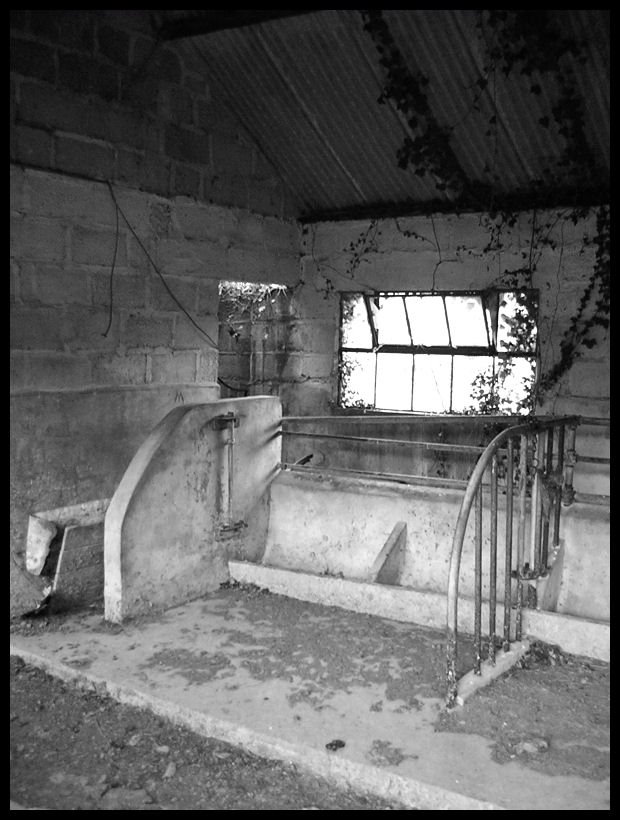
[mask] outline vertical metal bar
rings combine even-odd
[[[497,451],[492,456],[491,469],[491,489],[490,508],[491,512],[490,527],[489,604],[489,638],[488,659],[491,664],[495,665],[496,617],[497,575],[497,535],[498,513],[498,476]]]
[[[511,437],[507,443],[506,495],[506,524],[505,547],[505,574],[504,607],[503,650],[508,651],[510,643],[511,609],[512,602],[511,597],[512,542],[513,530],[513,480],[514,458],[514,442]]]
[[[475,502],[475,558],[474,567],[475,591],[474,632],[474,674],[481,675],[481,619],[482,597],[482,488],[480,484],[477,492]]]
[[[235,419],[231,418],[229,422],[228,456],[228,524],[233,525],[233,497],[234,475],[234,443],[235,445],[234,429]]]
[[[576,425],[570,423],[567,436],[564,466],[564,482],[562,496],[562,503],[567,506],[571,505],[574,500],[574,490],[573,486],[574,470],[576,462],[575,442],[576,438]]]
[[[522,631],[523,588],[522,575],[524,567],[525,534],[526,520],[527,467],[529,443],[529,434],[521,435],[520,446],[519,473],[519,512],[517,546],[517,605],[515,639],[521,641]]]
[[[561,511],[561,487],[555,488],[555,503],[554,512],[553,535],[552,543],[554,548],[559,545],[559,531]],[[558,429],[557,454],[556,474],[558,477],[563,476],[564,466],[564,459],[565,425],[561,424]]]
[[[553,468],[554,434],[554,428],[547,430],[546,441],[545,472],[546,486],[545,490],[546,506],[543,510],[542,541],[541,548],[541,569],[546,572],[548,560],[549,533],[551,509],[554,501],[553,484],[552,478]]]
[[[533,471],[532,487],[531,491],[530,524],[530,546],[529,561],[530,569],[536,573],[540,565],[539,549],[540,533],[540,476],[541,460],[542,440],[544,433],[541,431],[536,434],[536,443],[533,449],[533,457],[532,461]]]

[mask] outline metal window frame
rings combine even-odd
[[[374,353],[374,374],[373,405],[376,409],[377,366],[379,353],[393,353],[413,356],[412,369],[410,410],[405,412],[413,412],[413,400],[416,364],[416,355],[445,355],[451,357],[450,382],[450,413],[453,405],[454,369],[455,357],[489,357],[493,359],[493,368],[497,359],[529,359],[538,365],[538,314],[534,316],[536,328],[536,337],[533,350],[499,350],[497,346],[498,331],[500,315],[500,298],[502,294],[525,293],[535,294],[536,311],[539,303],[539,290],[534,288],[505,288],[499,288],[435,291],[414,290],[410,291],[349,291],[341,293],[340,318],[339,364],[343,362],[343,353]],[[405,300],[407,296],[430,297],[438,297],[442,298],[449,345],[430,345],[414,344],[409,314]],[[479,345],[457,346],[452,343],[452,334],[445,297],[460,297],[474,296],[480,299],[488,344],[484,346]],[[402,298],[409,337],[411,341],[411,345],[393,344],[381,344],[370,301],[388,297]],[[342,345],[343,327],[343,299],[348,296],[358,296],[363,298],[372,342],[372,348],[346,346]],[[342,382],[339,378],[338,393],[338,401],[342,407]],[[495,299],[495,304],[491,306],[490,299]]]

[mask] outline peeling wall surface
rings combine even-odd
[[[253,518],[254,510],[275,476],[280,457],[280,440],[277,434],[281,412],[278,399],[261,397],[221,401],[176,408],[161,421],[135,455],[110,502],[105,519],[105,619],[118,622],[125,618],[173,606],[218,588],[228,577],[229,544],[226,528],[232,521],[244,531],[238,538],[260,539],[261,517]],[[218,418],[230,413],[236,416],[239,426],[234,428],[233,461],[233,503],[230,511],[227,502],[229,497],[228,428],[220,428]]]

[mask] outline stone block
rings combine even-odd
[[[172,345],[174,349],[200,349],[211,348],[213,342],[217,346],[219,327],[217,317],[213,316],[202,316],[194,320],[203,333],[182,313],[178,312],[175,318],[175,325],[173,343]],[[210,341],[205,335],[209,335]]]
[[[48,307],[20,307],[14,306],[11,313],[10,332],[10,345],[12,350],[62,350],[66,341],[67,333],[62,321],[62,315],[58,310]]]
[[[96,36],[99,53],[109,59],[113,62],[123,66],[128,66],[130,62],[130,52],[131,40],[128,33],[118,28],[103,24],[96,27]]]
[[[100,144],[89,140],[63,136],[55,136],[55,167],[59,170],[83,175],[93,179],[112,179],[115,166],[115,158],[113,149],[109,146]]]
[[[126,318],[121,340],[127,348],[147,348],[170,347],[172,340],[172,329],[173,321],[171,317],[160,317],[149,314],[135,313],[129,313]]]
[[[30,390],[55,390],[74,389],[87,386],[92,383],[91,372],[91,364],[87,357],[75,354],[46,352],[31,352],[27,357],[21,386]]]
[[[192,383],[196,381],[196,353],[192,351],[176,351],[178,352],[155,353],[151,354],[151,382],[156,383],[179,384],[186,383]]]
[[[65,334],[65,343],[68,349],[75,351],[91,351],[108,350],[116,348],[119,343],[120,329],[119,312],[113,313],[111,325],[109,312],[106,308],[90,307],[85,307],[69,305],[65,308],[62,318]]]
[[[195,311],[197,302],[198,284],[197,280],[171,276],[164,276],[165,286],[161,278],[154,274],[149,279],[150,305],[155,310],[178,310],[180,304],[193,315]]]
[[[166,127],[165,136],[165,152],[168,157],[193,164],[209,166],[211,162],[211,151],[209,135],[170,124]]]
[[[178,162],[173,164],[173,172],[172,193],[177,196],[186,196],[193,197],[197,199],[200,197],[201,187],[201,173],[194,168]]]
[[[88,306],[91,302],[91,295],[90,280],[88,274],[83,270],[72,268],[68,269],[55,266],[39,265],[36,269],[34,280],[34,294],[37,300],[45,304],[52,305],[79,304]]]
[[[13,223],[11,239],[17,256],[22,260],[57,262],[63,261],[65,254],[65,233],[63,225],[58,220],[27,216]]]
[[[107,186],[100,183],[74,179],[56,174],[29,170],[26,175],[25,182],[28,195],[28,209],[30,215],[78,221],[83,219],[86,214],[93,223],[111,227],[115,226],[115,208]]]
[[[95,59],[71,52],[58,51],[58,77],[60,85],[80,94],[95,94],[106,100],[119,99],[119,76],[118,71],[115,67]]]
[[[197,353],[196,382],[199,384],[209,384],[217,382],[218,374],[218,356],[217,351],[202,349]]]
[[[577,361],[572,367],[570,371],[569,383],[571,392],[574,396],[599,399],[610,397],[611,385],[611,378],[609,362],[587,362]]]
[[[120,231],[117,242],[116,231],[109,229],[93,228],[82,225],[75,225],[72,231],[71,240],[71,258],[74,263],[88,265],[102,265],[111,266],[116,246],[116,257],[115,264],[120,267],[127,266],[126,234]]]
[[[184,199],[179,199],[176,204],[174,215],[176,224],[185,239],[208,240],[224,244],[237,234],[241,215],[233,210],[212,205],[205,205]]]
[[[39,42],[12,37],[10,46],[11,66],[11,71],[27,77],[32,77],[54,83],[56,78],[56,68],[54,56],[54,49]]]
[[[141,276],[128,275],[121,270],[117,270],[112,279],[112,301],[115,310],[145,308],[147,304],[147,286],[145,278]],[[92,303],[96,306],[110,306],[110,284],[111,270],[91,274],[92,286]]]
[[[52,138],[50,134],[42,129],[34,128],[28,126],[16,125],[12,130],[12,158],[19,163],[45,168],[50,167],[52,154]]]
[[[92,358],[92,379],[94,384],[113,385],[138,385],[146,383],[147,365],[147,353],[142,353],[118,355],[110,352],[110,354],[100,354]]]

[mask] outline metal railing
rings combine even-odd
[[[559,546],[561,505],[571,505],[574,499],[573,476],[576,461],[575,440],[580,417],[567,416],[550,419],[533,419],[501,431],[485,448],[470,477],[461,506],[454,534],[449,569],[447,627],[447,707],[456,704],[458,692],[457,669],[458,592],[462,552],[471,511],[474,507],[474,621],[473,626],[474,674],[481,675],[482,639],[483,490],[488,493],[489,524],[488,593],[488,662],[494,666],[498,644],[508,652],[512,640],[521,641],[524,585],[547,574],[550,550]],[[498,636],[497,610],[499,506],[500,472],[503,480],[502,491],[505,495],[503,628]],[[490,480],[483,487],[483,480],[488,474]]]

